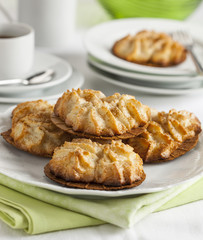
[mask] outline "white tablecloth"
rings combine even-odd
[[[142,220],[130,229],[126,230],[107,224],[101,226],[84,228],[50,233],[34,236],[29,236],[22,231],[14,230],[7,226],[7,225],[0,221],[0,239],[3,240],[17,239],[22,240],[27,239],[33,239],[42,240],[47,239],[51,240],[60,239],[81,239],[96,240],[103,239],[107,240],[122,239],[144,239],[169,240],[173,239],[196,240],[203,240],[203,201],[199,201],[193,203],[171,209],[157,213],[154,213]],[[172,108],[179,109],[185,109],[193,112],[197,115],[201,122],[203,122],[203,94],[176,96],[160,96],[150,95],[133,91],[115,86],[102,81],[95,77],[95,76],[88,67],[86,61],[86,55],[82,40],[82,34],[80,33],[75,36],[73,40],[65,51],[55,52],[58,55],[66,59],[85,76],[85,83],[82,88],[88,88],[97,89],[103,91],[106,95],[110,95],[116,92],[124,93],[133,95],[143,103],[159,110],[164,110],[166,111]],[[187,21],[194,22],[203,23],[203,3],[199,8]],[[8,104],[0,104],[0,111],[3,111],[11,105]]]

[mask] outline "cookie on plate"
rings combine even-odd
[[[46,157],[51,157],[53,153],[55,148],[61,145],[66,141],[71,140],[70,135],[55,126],[51,121],[50,117],[53,111],[53,106],[47,102],[42,100],[32,101],[19,104],[12,112],[12,128],[5,132],[1,134],[7,142],[20,149],[27,152],[38,155]]]
[[[112,144],[100,144],[96,142],[93,142],[89,139],[75,139],[71,142],[65,142],[63,146],[56,148],[52,158],[45,167],[45,173],[47,177],[63,185],[70,187],[104,190],[116,190],[125,188],[129,188],[137,186],[143,182],[145,178],[145,174],[143,170],[143,162],[139,155],[134,152],[132,147],[123,143],[119,140],[110,142]]]
[[[61,98],[58,99],[54,109],[54,115],[52,118],[53,123],[61,129],[79,137],[94,138],[103,138],[110,139],[129,138],[140,134],[146,127],[150,118],[150,108],[137,100],[133,96],[116,93],[111,96],[106,97],[102,92],[88,89],[82,90],[80,89],[74,90],[68,91],[63,94]]]
[[[142,158],[145,163],[149,163],[162,162],[172,160],[184,154],[193,148],[194,148],[198,141],[199,135],[201,131],[201,125],[199,121],[195,115],[187,111],[177,111],[173,109],[167,113],[163,112],[157,112],[152,114],[152,120],[149,124],[147,128],[143,133],[136,137],[128,140],[127,143],[134,148],[134,151],[138,153]]]
[[[179,43],[175,41],[168,35],[164,33],[160,32],[150,31],[146,30],[139,32],[135,35],[128,35],[119,40],[113,45],[112,50],[113,54],[118,57],[130,62],[134,62],[134,63],[152,66],[159,67],[166,67],[176,65],[182,63],[186,59],[187,53],[186,49]]]

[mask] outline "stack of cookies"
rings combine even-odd
[[[116,93],[111,96],[106,97],[102,92],[88,89],[82,90],[73,90],[64,93],[53,106],[41,100],[19,104],[14,110],[12,116],[12,128],[6,132],[2,134],[6,141],[20,149],[38,155],[52,158],[44,169],[46,176],[56,182],[69,187],[104,190],[115,190],[135,187],[142,183],[146,177],[143,168],[143,162],[146,163],[162,162],[174,159],[190,150],[196,145],[201,129],[201,124],[195,115],[186,111],[177,111],[173,109],[167,113],[163,112],[158,112],[141,103],[132,96],[128,95]]]

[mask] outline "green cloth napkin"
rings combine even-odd
[[[191,181],[164,191],[136,196],[121,198],[110,198],[102,200],[88,199],[82,199],[44,189],[26,184],[8,177],[0,173],[0,218],[7,224],[13,228],[18,229],[23,229],[30,234],[36,234],[58,230],[97,225],[106,223],[110,223],[125,228],[130,227],[143,218],[152,212],[159,211],[198,200],[203,199],[203,178],[191,182]]]

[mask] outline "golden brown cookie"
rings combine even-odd
[[[2,133],[2,135],[7,142],[10,143],[17,148],[30,153],[41,156],[48,157],[52,156],[55,148],[61,145],[66,141],[70,141],[72,139],[69,134],[56,127],[52,122],[50,118],[54,107],[45,101],[39,100],[37,101],[27,102],[19,104],[13,111],[12,116],[12,128],[6,132]]]
[[[166,67],[175,65],[179,64],[185,60],[187,55],[187,50],[179,43],[175,41],[168,35],[164,33],[160,33],[153,31],[145,31],[138,32],[135,36],[128,35],[121,39],[116,42],[115,43],[112,48],[112,51],[114,55],[127,61],[132,62],[139,64],[157,67]]]
[[[177,111],[173,109],[168,112],[169,113],[161,112],[153,113],[152,119],[147,128],[143,133],[136,137],[130,139],[126,142],[135,149],[133,150],[138,153],[142,158],[145,163],[149,163],[167,161],[172,160],[184,154],[191,149],[197,144],[199,135],[201,131],[201,125],[199,121],[195,115],[187,111]]]
[[[61,98],[59,98],[55,106],[54,111],[55,116],[52,119],[57,126],[70,133],[83,137],[109,137],[117,139],[119,135],[123,138],[128,138],[130,136],[139,134],[148,123],[150,116],[150,108],[141,103],[132,96],[128,95],[121,95],[118,93],[113,94],[112,96],[106,97],[102,92],[88,89],[82,90],[74,90],[65,92]],[[59,117],[58,121],[56,117]]]
[[[45,168],[45,174],[53,180],[68,186],[79,187],[93,189],[119,189],[128,188],[139,185],[144,180],[145,176],[142,165],[143,163],[139,155],[134,152],[132,147],[126,145],[120,141],[112,141],[111,144],[100,144],[87,139],[75,139],[71,142],[65,142],[63,146],[56,148],[53,156],[49,163]]]

